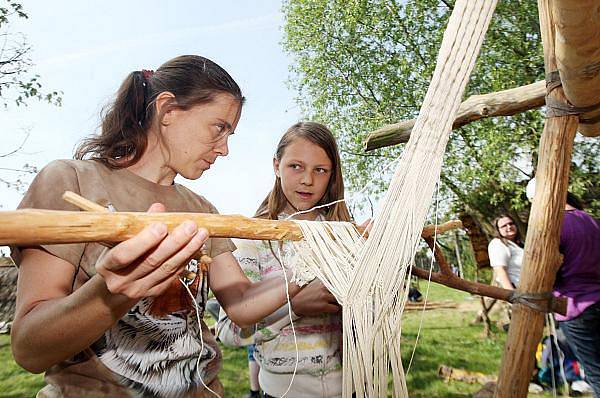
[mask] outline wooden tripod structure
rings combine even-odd
[[[577,130],[586,136],[595,137],[600,136],[600,39],[600,24],[598,20],[598,0],[538,0],[538,4],[546,73],[547,77],[546,91],[547,118],[541,138],[536,178],[536,192],[531,211],[520,284],[518,291],[537,294],[550,292],[562,261],[558,248],[574,140]],[[530,378],[534,365],[534,353],[543,331],[544,314],[518,303],[513,308],[512,320],[506,344],[496,391],[494,397],[499,398],[526,397]],[[541,105],[538,82],[525,87],[469,98],[462,104],[455,122],[454,128],[484,117],[515,114]],[[370,134],[365,143],[366,151],[407,141],[414,121],[407,121],[384,127]]]

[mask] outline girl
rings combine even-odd
[[[494,226],[496,230],[496,236],[490,243],[488,247],[488,252],[491,266],[493,267],[496,280],[502,288],[513,290],[518,286],[523,255],[523,244],[516,224],[510,216],[506,215],[501,215],[494,220]]]
[[[283,282],[276,278],[252,286],[230,252],[236,248],[229,239],[207,239],[207,232],[188,220],[169,234],[164,224],[153,224],[134,237],[109,250],[98,244],[72,244],[13,248],[13,255],[20,266],[16,310],[12,333],[13,354],[19,364],[33,373],[46,371],[47,385],[37,397],[89,397],[170,396],[203,397],[212,395],[205,387],[223,396],[222,387],[217,378],[222,355],[204,323],[198,324],[196,316],[202,317],[209,286],[228,315],[240,325],[252,325],[279,307],[286,301]],[[177,175],[196,180],[220,157],[228,154],[227,140],[236,129],[244,99],[236,82],[218,64],[199,56],[180,56],[162,65],[156,72],[146,71],[133,72],[126,78],[102,120],[101,133],[84,141],[77,151],[75,160],[54,161],[43,169],[33,182],[19,207],[77,210],[61,200],[62,193],[68,189],[117,211],[139,211],[218,212],[207,200],[173,181]],[[192,258],[203,246],[213,261],[209,271],[203,271]],[[179,275],[186,269],[194,276],[180,280]],[[200,307],[197,314],[189,295],[193,295]],[[290,296],[295,295],[300,288],[290,284]]]
[[[257,210],[256,217],[275,219],[287,218],[289,215],[344,198],[344,190],[339,156],[334,137],[325,126],[312,122],[302,122],[294,125],[285,133],[279,142],[273,162],[275,177],[274,187]],[[298,365],[291,389],[286,395],[292,397],[341,397],[342,383],[341,362],[342,332],[340,307],[333,296],[320,282],[315,280],[291,300],[292,319],[294,323],[298,346]],[[268,397],[281,397],[286,391],[291,381],[296,363],[296,350],[287,306],[285,305],[252,328],[242,329],[222,311],[217,329],[221,341],[229,345],[245,345],[256,342],[255,356],[260,365],[259,384]],[[267,280],[280,278],[281,273],[281,256],[287,258],[290,248],[285,244],[280,247],[279,242],[263,241],[242,241],[234,254],[249,277],[254,280]],[[294,216],[294,219],[350,221],[350,216],[344,201],[333,205]]]

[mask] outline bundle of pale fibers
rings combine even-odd
[[[444,152],[457,110],[496,5],[497,0],[459,0],[455,4],[440,50],[435,71],[417,120],[375,221],[368,240],[364,242],[351,225],[340,223],[299,222],[306,240],[296,244],[300,259],[298,267],[306,267],[324,282],[343,307],[344,347],[344,396],[349,398],[354,390],[358,396],[381,397],[387,395],[388,378],[391,371],[394,397],[408,396],[400,354],[401,317],[407,297],[411,266],[441,170]]]

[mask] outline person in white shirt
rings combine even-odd
[[[523,245],[521,237],[516,224],[513,218],[507,215],[501,215],[495,219],[493,224],[496,230],[496,236],[490,243],[488,247],[488,253],[491,265],[494,270],[494,279],[502,288],[514,290],[518,285],[520,277],[523,254]]]

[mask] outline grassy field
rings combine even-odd
[[[403,330],[403,363],[407,366],[414,347],[422,316],[422,324],[412,365],[407,376],[407,380],[411,397],[469,397],[482,386],[454,381],[447,383],[437,376],[439,365],[444,365],[487,374],[496,374],[500,363],[506,333],[495,330],[494,336],[490,339],[483,338],[481,325],[471,325],[478,305],[469,295],[440,286],[432,284],[429,295],[429,301],[451,300],[459,304],[458,309],[441,309],[426,311],[423,316],[421,311],[405,312]],[[3,334],[0,338],[0,398],[33,397],[43,385],[42,375],[32,375],[20,369],[13,361],[10,350],[10,338]],[[241,397],[248,390],[246,354],[245,349],[231,349],[224,347],[224,365],[220,375],[228,397]],[[552,396],[547,393],[536,397]],[[424,295],[425,284],[421,284]]]

